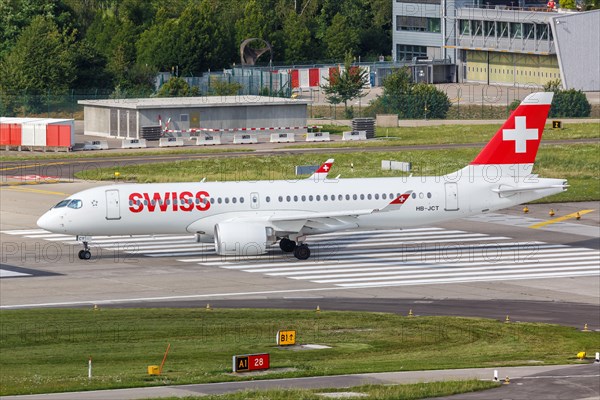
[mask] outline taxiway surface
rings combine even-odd
[[[316,304],[333,309],[358,309],[404,313],[410,308],[427,315],[468,315],[499,318],[509,314],[520,320],[552,322],[581,327],[586,323],[593,329],[600,329],[599,206],[597,202],[530,206],[531,212],[525,217],[519,209],[421,228],[404,230],[345,232],[310,238],[314,257],[303,262],[284,255],[276,247],[266,256],[248,259],[222,258],[214,254],[212,246],[195,243],[192,235],[95,238],[94,259],[86,262],[76,258],[80,247],[71,236],[54,234],[39,229],[35,224],[38,216],[67,195],[100,184],[87,181],[47,185],[4,187],[0,188],[2,259],[0,286],[0,305],[3,309],[26,307],[109,305],[130,306],[195,306],[219,300],[223,306],[239,306],[313,308]],[[579,221],[572,219],[544,225],[549,207],[553,207],[559,217],[583,210],[592,210]]]

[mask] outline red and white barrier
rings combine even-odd
[[[24,147],[45,149],[49,147],[71,149],[74,143],[75,139],[74,119],[54,119],[32,118],[12,118],[2,117],[0,120],[0,146],[5,146],[7,149],[16,147],[20,150]]]

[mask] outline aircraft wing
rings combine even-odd
[[[307,228],[322,232],[334,231],[358,226],[357,217],[374,213],[395,211],[399,209],[409,197],[412,191],[408,191],[392,200],[387,206],[381,209],[361,209],[340,211],[310,212],[285,215],[275,215],[268,218],[267,221],[271,222],[274,228],[279,231],[298,232],[303,229]]]

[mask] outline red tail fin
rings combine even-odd
[[[553,96],[553,92],[539,92],[528,95],[506,121],[476,158],[472,161],[471,165],[484,164],[534,164]]]

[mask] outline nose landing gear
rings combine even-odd
[[[79,259],[86,260],[92,259],[91,258],[91,253],[89,249],[88,242],[89,241],[83,241],[82,244],[83,242],[84,249],[79,251],[78,255]]]

